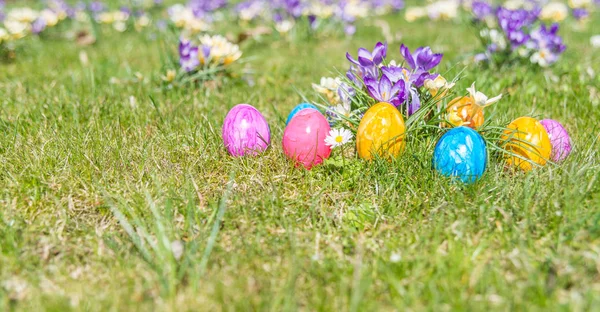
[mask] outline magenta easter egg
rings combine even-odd
[[[309,169],[321,163],[330,156],[331,150],[329,146],[325,145],[325,139],[330,130],[329,124],[324,116],[316,110],[310,109],[305,109],[296,115],[285,128],[282,142],[285,155],[289,158],[295,161],[297,165],[302,164],[305,168]]]
[[[558,121],[550,119],[545,119],[540,121],[544,128],[545,128],[551,142],[552,150],[551,157],[554,162],[559,162],[564,160],[571,152],[572,148],[570,136],[564,127]]]
[[[258,110],[252,106],[247,104],[238,104],[229,111],[225,118],[222,130],[222,136],[224,144],[228,152],[233,156],[256,155],[266,150],[270,142],[270,130],[267,122],[263,115]]]

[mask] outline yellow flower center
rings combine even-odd
[[[341,136],[337,136],[335,139],[335,140],[337,143],[341,143],[343,141],[343,137]]]

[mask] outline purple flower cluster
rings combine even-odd
[[[503,7],[499,7],[496,11],[496,17],[499,25],[514,48],[524,44],[529,38],[527,32],[538,18],[541,9],[537,8],[531,10],[519,9],[515,10],[507,9]]]
[[[312,29],[316,29],[323,21],[318,8],[323,9],[327,11],[331,10],[331,14],[327,14],[329,19],[343,25],[344,32],[348,35],[352,35],[356,30],[355,23],[357,19],[357,10],[367,12],[371,15],[379,13],[376,12],[394,12],[398,11],[404,7],[404,0],[363,0],[359,1],[337,0],[319,0],[315,1],[303,0],[246,0],[239,3],[235,6],[235,12],[240,16],[244,15],[244,19],[250,19],[265,18],[275,23],[281,23],[287,21],[295,21],[305,18],[307,19]]]
[[[351,66],[346,75],[349,80],[353,82],[356,88],[365,89],[371,97],[377,101],[390,103],[399,108],[404,106],[409,117],[421,107],[419,88],[423,87],[425,79],[435,79],[438,74],[429,72],[440,63],[443,55],[438,53],[433,53],[429,47],[420,47],[411,53],[408,47],[401,45],[400,51],[408,67],[399,66],[394,63],[384,64],[387,53],[387,44],[378,42],[372,51],[360,47],[356,60],[351,54],[347,53],[346,58],[351,62]]]
[[[200,47],[202,51],[199,51],[199,47],[194,45],[191,41],[181,38],[179,45],[179,54],[180,58],[179,62],[181,67],[184,71],[189,72],[196,70],[200,66],[200,62],[199,53],[203,53],[204,59],[206,59],[210,56],[210,48],[204,46]]]
[[[188,5],[192,10],[192,11],[196,17],[203,17],[211,13],[228,5],[228,0],[189,0]]]
[[[559,25],[556,22],[549,27],[543,24],[539,26],[539,28],[532,31],[530,35],[530,40],[527,44],[529,49],[540,51],[546,62],[549,64],[556,62],[559,56],[566,50],[566,46],[563,42],[562,38],[558,35]]]
[[[589,13],[587,9],[585,8],[574,8],[572,11],[573,17],[578,20],[581,20],[587,18],[589,15]]]
[[[0,22],[3,22],[5,18],[5,12],[4,14],[5,4],[5,0],[0,0]]]
[[[559,26],[555,24],[549,27],[540,22],[539,17],[541,9],[537,6],[530,10],[522,9],[510,9],[500,6],[495,8],[490,4],[484,1],[475,1],[472,5],[472,10],[475,20],[483,29],[484,38],[488,43],[485,53],[476,55],[476,60],[490,60],[493,53],[500,53],[504,55],[517,55],[521,57],[530,57],[532,62],[544,66],[554,63],[564,51],[566,47],[558,33]],[[489,19],[495,21],[500,31],[500,33],[494,29],[487,29]]]

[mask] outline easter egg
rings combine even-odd
[[[504,149],[512,155],[507,155],[506,161],[509,166],[515,166],[525,171],[530,171],[533,167],[533,163],[541,166],[545,165],[551,154],[552,148],[550,140],[547,132],[543,125],[535,119],[530,117],[520,117],[510,123],[501,138],[505,143]]]
[[[483,174],[487,165],[487,153],[485,141],[475,130],[465,127],[458,127],[450,130],[443,135],[436,144],[433,157],[433,166],[437,171],[446,176],[455,177],[466,183],[472,183],[478,180]]]
[[[564,127],[558,121],[550,119],[545,119],[540,121],[546,130],[548,134],[552,147],[551,157],[554,162],[559,162],[564,160],[570,154],[572,149],[570,136]]]
[[[394,158],[401,154],[405,147],[404,137],[406,129],[403,118],[397,108],[388,103],[381,102],[376,104],[367,110],[360,122],[357,134],[357,147],[358,155],[362,158],[368,160],[372,159],[377,155],[383,158]]]
[[[325,139],[330,130],[330,126],[326,119],[318,110],[306,109],[300,112],[293,118],[285,128],[282,142],[285,155],[296,162],[296,165],[302,164],[305,168],[309,169],[321,163],[330,156],[331,148],[325,144]]]
[[[292,110],[289,114],[286,121],[286,126],[296,114],[301,111],[308,108],[318,110],[317,107],[311,104],[307,103],[301,103],[292,109]]]
[[[222,131],[223,142],[230,155],[234,156],[255,155],[266,150],[270,142],[270,129],[267,122],[261,113],[257,109],[250,105],[246,104],[238,104],[229,111],[224,120]]]
[[[484,121],[484,112],[482,108],[476,105],[472,97],[465,96],[453,99],[448,105],[447,110],[447,119],[452,125],[457,126],[466,126],[474,129],[478,128],[483,125]]]

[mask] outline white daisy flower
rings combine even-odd
[[[325,144],[331,147],[331,148],[335,148],[343,145],[349,142],[353,138],[353,134],[347,129],[343,128],[338,128],[340,129],[331,129],[328,136],[325,139]]]

